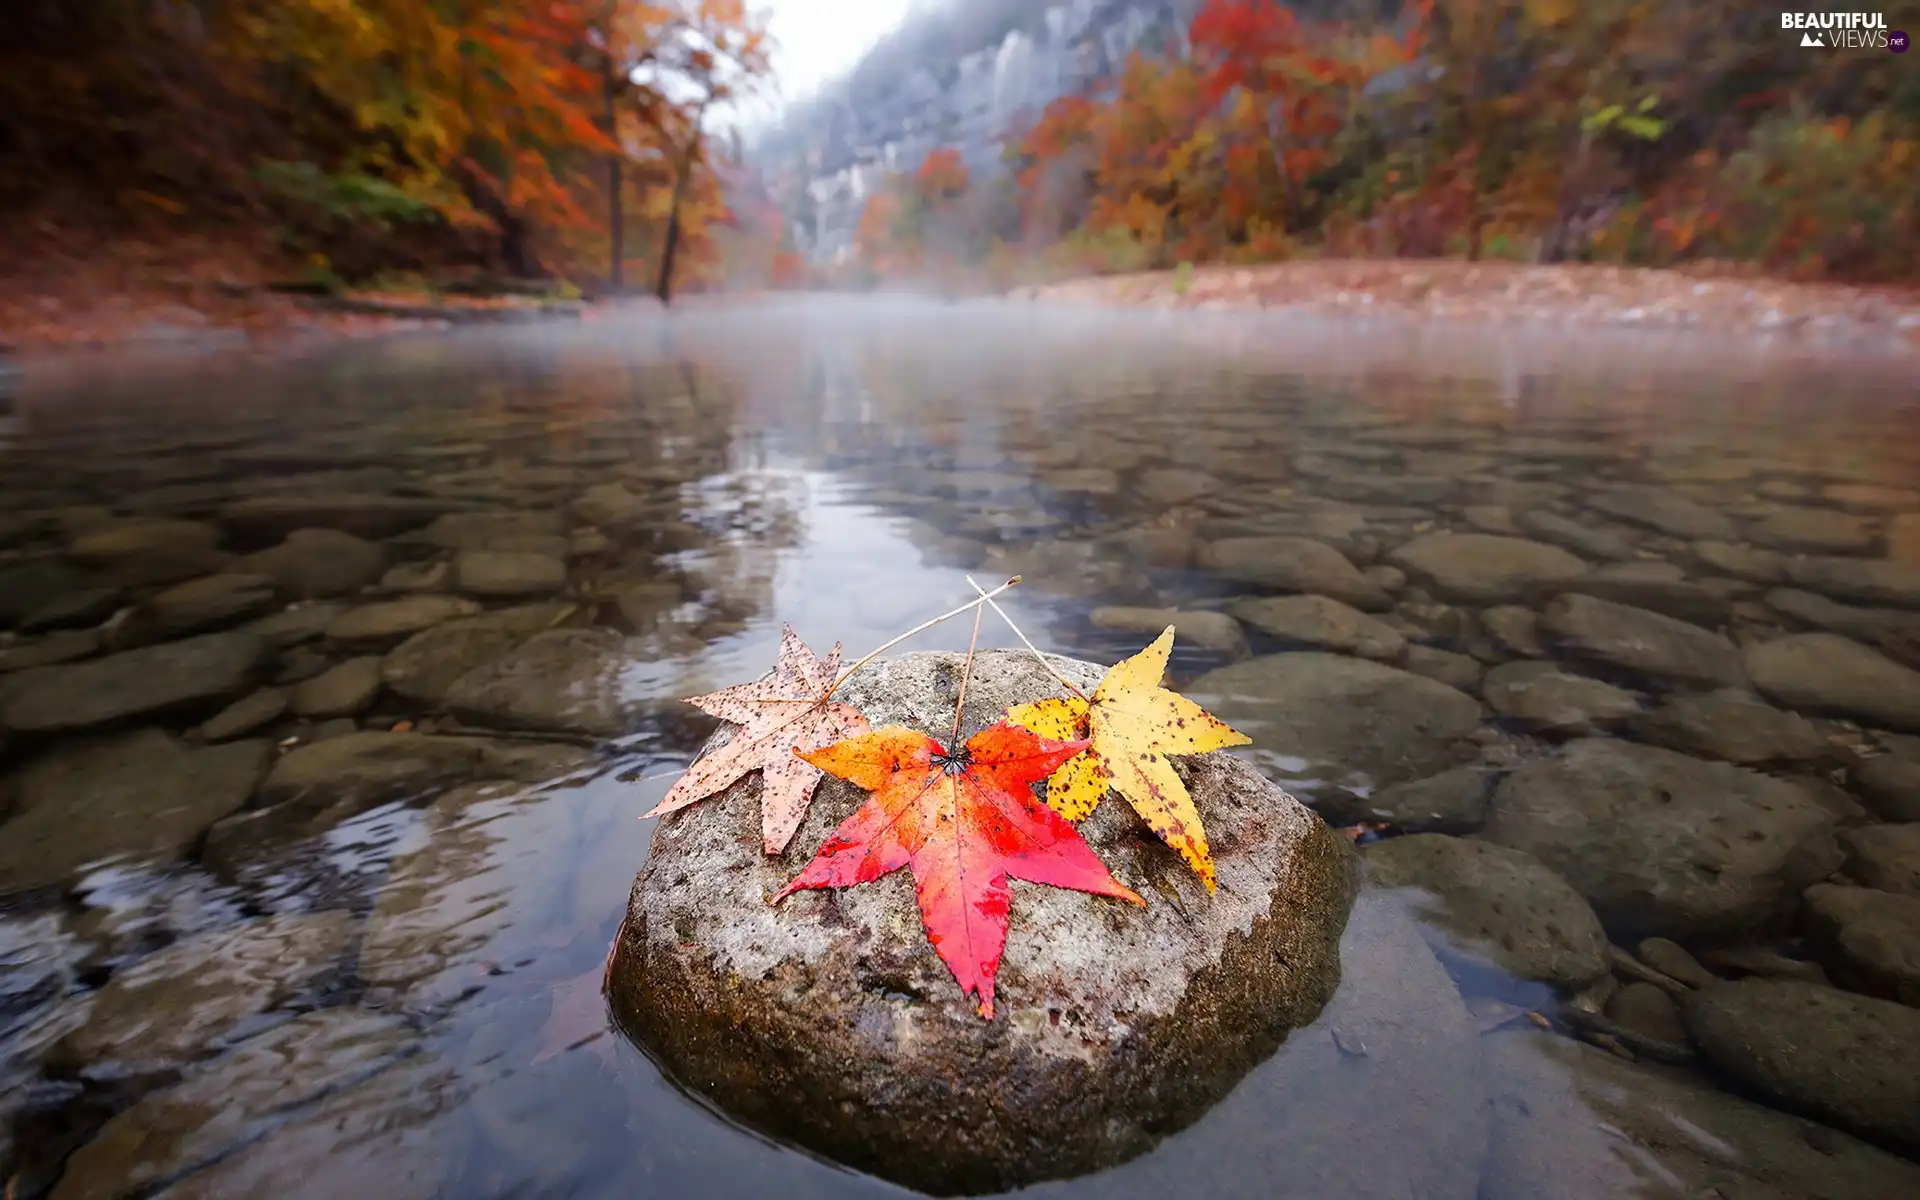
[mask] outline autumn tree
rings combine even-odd
[[[641,96],[635,110],[657,140],[657,149],[671,179],[670,194],[654,291],[663,304],[671,301],[677,259],[688,231],[688,198],[693,194],[696,176],[711,166],[711,139],[705,124],[717,109],[746,94],[769,69],[769,47],[763,23],[746,9],[744,0],[692,0],[692,6],[664,26],[653,49],[632,73]]]

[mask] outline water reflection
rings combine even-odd
[[[1427,923],[1416,932],[1401,893],[1370,893],[1350,922],[1336,1001],[1204,1120],[1129,1165],[1036,1191],[1066,1195],[1529,1196],[1918,1195],[1915,824],[1920,812],[1920,448],[1909,375],[1754,345],[1728,357],[1644,339],[1547,340],[1195,320],[1052,318],[994,307],[878,310],[826,301],[636,325],[407,340],[278,362],[110,365],[29,379],[0,431],[0,629],[0,1159],[17,1195],[611,1194],[648,1186],[718,1195],[875,1196],[895,1189],[753,1138],[666,1085],[588,997],[650,833],[639,821],[710,727],[672,700],[759,674],[787,621],[812,645],[860,653],[1005,576],[1026,577],[1010,606],[1041,645],[1109,662],[1179,623],[1174,679],[1256,736],[1255,761],[1338,824],[1377,824]],[[274,987],[202,985],[150,1020],[211,1031],[132,1080],[116,1052],[114,983],[155,962],[188,978],[243,936],[286,968]],[[108,744],[153,811],[86,787]],[[1502,875],[1443,835],[1479,834],[1533,864]],[[1846,1071],[1768,1057],[1798,1038]],[[968,623],[948,622],[915,644],[964,649]],[[1838,1048],[1886,1044],[1870,1070]],[[1018,644],[990,619],[983,645]]]

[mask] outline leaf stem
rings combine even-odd
[[[991,604],[994,597],[1021,583],[1021,577],[1016,575],[990,592],[983,591],[969,576],[967,581],[981,595],[974,600],[939,615],[901,634],[881,645],[846,668],[827,690],[822,699],[830,698],[854,673],[869,662],[894,646],[946,620],[972,609],[977,610],[982,603]]]
[[[983,612],[980,603],[976,602],[974,609],[975,616],[970,640],[956,697],[954,723],[948,746],[949,753],[957,752],[966,692],[975,658],[977,643]]]
[[[1070,692],[1084,700],[1088,698],[1085,692],[1062,675],[1017,625],[1008,613],[995,602],[992,597],[1005,589],[996,589],[991,593],[984,591],[970,575],[965,578],[979,595],[975,602],[992,608],[1004,621],[1048,673]]]

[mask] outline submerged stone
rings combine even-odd
[[[758,784],[750,780],[661,821],[611,964],[611,995],[618,1020],[680,1080],[741,1120],[846,1164],[940,1194],[1007,1187],[1093,1171],[1133,1158],[1197,1119],[1327,1003],[1339,978],[1338,944],[1356,888],[1356,856],[1319,819],[1239,760],[1218,754],[1178,761],[1206,821],[1221,887],[1212,898],[1179,859],[1145,831],[1125,804],[1109,799],[1079,828],[1117,878],[1149,900],[1144,911],[1072,890],[1015,883],[1011,928],[999,971],[997,1017],[982,1021],[927,942],[906,870],[856,888],[798,894],[776,908],[766,903],[866,794],[826,778],[786,859],[767,857],[758,844]],[[900,722],[947,737],[961,656],[911,653],[858,673],[842,691],[877,726]],[[964,734],[996,721],[1006,706],[1064,693],[1027,655],[997,651],[979,654],[968,689]],[[1063,673],[1090,690],[1103,673],[1094,665],[1058,660]]]

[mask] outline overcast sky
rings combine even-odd
[[[770,13],[770,30],[777,43],[773,60],[778,90],[743,114],[749,122],[777,110],[783,104],[805,98],[825,81],[851,68],[880,37],[897,26],[910,6],[910,0],[757,0],[758,5]]]

